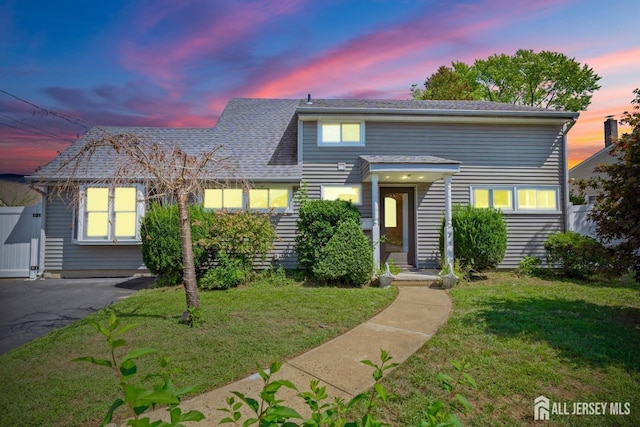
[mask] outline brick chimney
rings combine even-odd
[[[604,126],[605,148],[611,145],[612,141],[618,139],[617,121],[611,116],[607,116],[607,120],[604,122]]]

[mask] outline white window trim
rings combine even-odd
[[[317,145],[320,147],[361,147],[365,146],[365,124],[364,120],[356,120],[341,119],[337,120],[321,120],[317,122]],[[346,142],[342,141],[338,142],[323,142],[323,137],[322,128],[323,124],[340,124],[338,125],[354,123],[360,124],[360,141],[356,142]]]
[[[529,209],[518,209],[517,204],[514,206],[519,213],[561,213],[560,194],[560,186],[530,185],[519,185],[515,187],[515,193],[516,204],[518,200],[517,190],[555,190],[556,200],[556,209],[545,209],[541,208]]]
[[[281,214],[282,213],[286,213],[288,214],[293,212],[293,205],[294,193],[292,185],[278,185],[280,184],[272,185],[266,184],[264,185],[254,186],[248,189],[243,189],[242,204],[242,208],[208,208],[203,206],[204,209],[214,211],[221,211],[238,212],[242,211],[263,212],[267,213],[270,212]],[[286,208],[250,208],[250,189],[286,189],[288,192],[288,204]],[[204,204],[204,190],[202,193],[201,203]],[[220,189],[220,188],[211,187],[205,189]],[[222,189],[239,189],[230,187]],[[223,196],[223,204],[224,202],[224,194]]]
[[[503,208],[497,208],[504,212],[511,213],[516,211],[516,204],[517,200],[515,191],[516,187],[514,186],[501,186],[499,185],[493,186],[477,185],[470,187],[470,195],[471,205],[475,206],[474,190],[489,190],[490,198],[489,202],[491,208],[494,208],[493,203],[493,190],[511,190],[511,209]]]
[[[290,213],[294,212],[293,211],[293,186],[277,185],[270,185],[266,184],[266,185],[255,186],[250,188],[245,194],[246,205],[249,211],[258,212]],[[250,190],[266,190],[276,189],[283,190],[287,190],[288,193],[287,198],[287,208],[251,208],[250,194]],[[271,193],[269,190],[269,198],[268,202],[270,202]]]
[[[470,187],[470,202],[473,207],[475,205],[474,194],[474,190],[478,189],[495,190],[511,190],[512,194],[512,209],[506,209],[500,208],[504,213],[537,214],[558,214],[562,212],[560,208],[560,186],[530,185],[515,185],[511,186],[497,185],[474,185]],[[518,209],[518,190],[526,190],[555,190],[556,198],[556,209],[544,209],[540,208],[534,209]],[[490,198],[490,204],[492,208],[493,198]]]
[[[77,226],[73,228],[72,242],[79,245],[112,245],[116,243],[120,245],[137,245],[141,244],[140,228],[140,222],[145,213],[144,185],[138,184],[112,186],[102,185],[98,185],[84,184],[80,186],[79,202],[77,210],[74,209],[74,216]],[[111,220],[114,214],[113,207],[113,193],[116,187],[132,187],[136,188],[136,218],[137,224],[136,231],[136,235],[134,239],[121,238],[117,240],[113,234],[113,225]],[[107,239],[88,238],[84,237],[86,202],[86,192],[87,188],[109,188],[108,216],[109,220],[107,226]]]
[[[214,187],[206,188],[202,191],[200,202],[204,209],[214,211],[227,211],[231,212],[246,211],[248,204],[248,194],[244,189],[235,187],[228,187],[224,188]],[[223,208],[214,208],[204,207],[204,192],[207,190],[222,190],[222,200]],[[242,207],[226,208],[224,206],[224,190],[237,190],[242,189]]]
[[[350,184],[344,183],[346,184],[322,184],[321,187],[321,200],[325,200],[324,193],[325,195],[325,187],[357,187],[360,194],[360,201],[357,203],[352,202],[353,204],[357,206],[361,206],[363,201],[362,184]]]

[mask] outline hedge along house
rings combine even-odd
[[[500,267],[513,268],[524,255],[544,256],[543,242],[549,234],[566,230],[566,134],[579,114],[517,105],[475,101],[309,100],[269,99],[231,99],[214,129],[106,128],[109,132],[127,132],[168,144],[175,143],[193,155],[220,145],[220,156],[226,156],[232,168],[200,177],[212,185],[192,198],[211,209],[270,211],[279,236],[269,260],[290,268],[296,267],[294,244],[297,216],[296,193],[305,183],[310,199],[345,199],[357,205],[362,215],[362,226],[375,243],[374,258],[378,265],[390,259],[406,267],[431,268],[439,267],[439,231],[443,217],[453,203],[500,208],[506,216],[508,228],[507,256]],[[139,177],[131,176],[131,183],[113,188],[92,185],[97,176],[106,177],[118,157],[107,152],[74,177],[79,182],[80,200],[74,206],[63,200],[47,200],[44,224],[46,239],[40,270],[63,276],[120,275],[143,271],[137,223],[144,213],[147,190]],[[92,137],[90,131],[30,179],[41,179],[45,187],[60,178],[59,167],[64,158],[78,151]],[[233,183],[239,180],[251,182],[249,190]]]

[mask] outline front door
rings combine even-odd
[[[382,263],[394,261],[397,266],[415,266],[415,211],[414,188],[408,187],[380,187],[381,207],[381,235],[385,237],[381,246],[381,259]]]

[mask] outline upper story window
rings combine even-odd
[[[318,122],[318,146],[365,146],[364,135],[364,122],[359,121],[357,122]]]
[[[95,243],[108,242],[139,242],[140,238],[139,231],[140,220],[144,214],[144,202],[142,188],[138,186],[105,187],[91,186],[83,186],[81,189],[76,231],[76,241],[81,242],[91,242]]]
[[[321,196],[323,200],[342,200],[349,201],[357,205],[362,204],[362,189],[361,185],[354,185],[350,186],[346,185],[323,185],[321,188]]]
[[[211,209],[244,209],[243,189],[227,188],[225,189],[205,189],[203,207]]]
[[[471,188],[471,201],[473,206],[481,208],[493,207],[506,211],[518,212],[537,211],[557,212],[559,209],[559,188],[555,186],[543,186],[537,187],[519,186],[507,187],[480,186]]]

